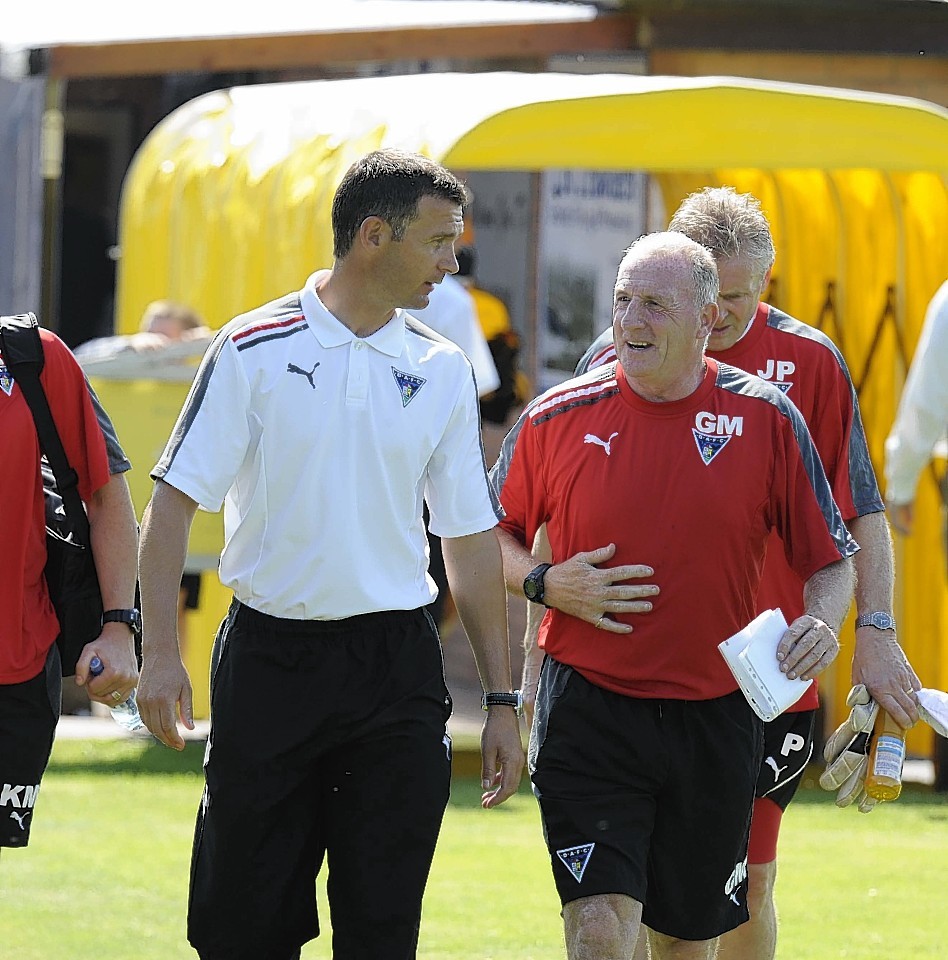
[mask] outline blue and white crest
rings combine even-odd
[[[723,436],[716,436],[703,433],[692,427],[693,433],[699,453],[705,465],[709,465],[711,462],[721,451],[731,439],[731,435]]]
[[[586,868],[595,846],[595,842],[558,850],[556,854],[577,882],[581,883]]]
[[[423,378],[397,370],[396,368],[392,367],[393,376],[398,386],[401,396],[403,407],[407,407],[408,404],[420,390],[427,381]]]
[[[13,378],[4,362],[0,359],[0,387],[7,396],[11,395],[14,382]]]
[[[770,381],[774,386],[781,390],[784,395],[788,394],[793,385],[793,382],[781,381]]]

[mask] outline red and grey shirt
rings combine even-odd
[[[0,472],[0,501],[10,507],[3,512],[3,549],[0,553],[0,610],[4,611],[0,631],[0,684],[21,683],[39,674],[60,628],[43,577],[46,557],[44,500],[40,469],[40,448],[35,425],[24,396],[0,356],[0,428],[5,466]],[[110,464],[102,425],[83,373],[66,345],[52,332],[41,330],[45,361],[40,378],[70,465],[77,471],[79,495],[85,503],[110,480]],[[110,438],[110,448],[121,453],[113,434]],[[116,466],[127,465],[123,454]]]
[[[652,404],[633,392],[619,364],[611,364],[550,390],[528,407],[506,440],[491,478],[506,514],[500,526],[526,546],[545,522],[555,562],[615,542],[617,551],[609,565],[648,563],[661,590],[649,615],[616,618],[634,625],[632,635],[614,635],[552,609],[543,621],[539,642],[548,655],[572,666],[593,683],[622,694],[647,698],[708,699],[731,693],[737,685],[716,646],[756,616],[758,590],[769,537],[775,529],[784,540],[792,568],[801,580],[858,549],[845,528],[801,415],[778,389],[733,367],[708,359],[705,377],[695,393],[679,401]]]
[[[212,512],[224,507],[224,543],[219,574],[241,602],[264,613],[283,618],[333,620],[376,611],[418,608],[431,602],[437,591],[428,573],[427,539],[422,516],[423,499],[429,504],[431,532],[443,537],[460,537],[494,528],[501,512],[487,481],[472,365],[459,348],[400,310],[375,334],[360,339],[324,308],[311,277],[305,288],[231,321],[219,332],[205,356],[166,449],[153,473]]]
[[[728,350],[708,353],[712,357],[770,381],[783,392],[802,413],[816,447],[842,517],[847,523],[856,517],[882,511],[884,507],[870,459],[856,393],[844,358],[832,341],[821,332],[762,302],[747,333]],[[778,534],[774,534],[768,551],[758,599],[759,610],[780,607],[789,622],[804,613],[802,581],[792,569]],[[611,327],[594,342],[576,367],[578,374],[616,360]],[[817,687],[814,683],[790,711],[815,709],[818,704]]]

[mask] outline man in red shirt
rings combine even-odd
[[[46,560],[44,499],[40,468],[40,449],[34,421],[22,392],[0,356],[0,441],[4,454],[4,466],[0,473],[0,500],[3,504],[4,548],[0,556],[0,607],[4,614],[4,630],[0,635],[0,847],[23,847],[28,843],[38,788],[49,758],[60,710],[62,674],[56,639],[60,629],[43,574]],[[81,370],[65,344],[50,331],[41,330],[45,360],[41,380],[70,465],[78,475],[78,491],[88,511],[92,546],[105,612],[123,613],[133,607],[137,566],[137,524],[124,473],[129,468],[113,434],[105,435],[102,424],[112,427],[91,394]],[[138,674],[131,629],[125,621],[106,622],[99,637],[85,647],[76,668],[76,682],[86,684],[90,698],[110,706],[127,698],[136,685]],[[89,663],[97,655],[106,667],[99,676],[89,677]]]
[[[708,341],[707,355],[773,382],[799,409],[807,424],[845,522],[862,548],[854,559],[857,576],[855,595],[858,616],[852,682],[865,684],[881,706],[906,728],[919,718],[910,692],[921,685],[897,642],[892,610],[893,562],[891,544],[855,393],[846,364],[837,347],[821,332],[760,301],[768,285],[775,256],[769,224],[755,198],[726,187],[703,188],[685,199],[668,226],[707,247],[715,257],[721,282],[718,304],[721,316]],[[749,922],[721,939],[720,960],[772,960],[776,949],[777,921],[773,898],[778,834],[782,815],[795,793],[813,750],[818,687],[814,683],[802,699],[783,715],[765,726],[765,752],[757,787],[749,851]],[[803,610],[802,582],[786,561],[784,545],[775,533],[768,551],[756,609],[781,608],[788,620]],[[615,361],[616,355],[611,328],[593,343],[577,366],[577,375]]]
[[[679,233],[644,236],[630,247],[618,271],[612,328],[619,362],[562,385],[534,400],[507,439],[491,475],[506,515],[499,528],[508,590],[551,607],[539,633],[545,656],[530,744],[531,774],[561,900],[569,959],[631,955],[642,923],[653,931],[652,955],[662,958],[711,958],[721,935],[747,920],[747,843],[754,789],[762,757],[762,724],[747,705],[716,646],[753,619],[768,538],[775,529],[788,545],[788,563],[804,583],[805,607],[781,640],[776,654],[786,675],[809,680],[828,666],[839,650],[835,634],[853,595],[850,556],[857,548],[846,531],[800,414],[776,387],[705,356],[705,342],[719,321],[717,271],[709,251]],[[553,562],[536,566],[529,546],[545,523]]]

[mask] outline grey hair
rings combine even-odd
[[[686,197],[672,217],[668,229],[685,235],[708,248],[716,259],[745,255],[756,265],[762,277],[775,261],[775,251],[769,223],[761,208],[759,200],[750,194],[739,194],[732,186],[706,187]]]
[[[695,310],[700,312],[708,303],[716,303],[719,291],[719,280],[715,260],[711,253],[705,246],[681,233],[673,231],[668,231],[642,235],[627,248],[620,267],[641,254],[646,257],[656,254],[662,254],[672,256],[683,255],[691,263]]]

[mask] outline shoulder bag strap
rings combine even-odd
[[[70,465],[49,406],[48,400],[40,379],[45,360],[36,316],[32,313],[15,316],[0,317],[0,337],[4,361],[23,393],[32,414],[40,444],[55,478],[64,508],[84,543],[89,544],[88,519],[78,492],[78,475]]]

